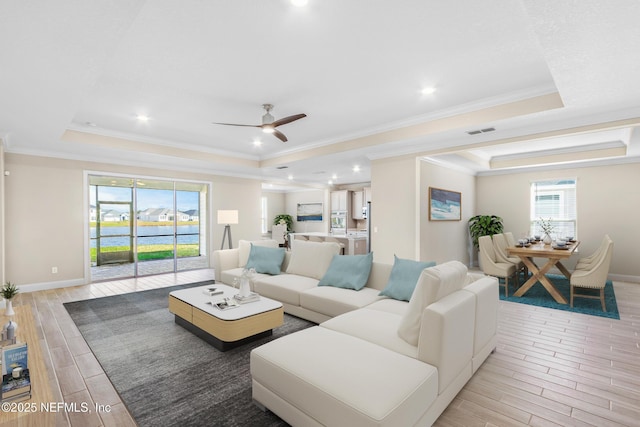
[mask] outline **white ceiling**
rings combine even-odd
[[[38,1],[2,2],[0,21],[0,134],[9,152],[198,171],[256,178],[280,186],[295,184],[324,187],[331,178],[336,185],[370,180],[370,160],[403,154],[419,155],[479,174],[536,166],[640,161],[640,78],[640,2],[633,0],[564,2],[555,0],[436,1],[432,0],[310,0],[305,8],[294,7],[288,0],[180,1],[164,0],[115,2],[108,0],[66,0],[54,2]],[[290,139],[286,144],[256,128],[219,126],[211,122],[260,124],[263,103],[273,103],[275,119],[304,112],[308,117],[278,128]],[[469,136],[468,131],[488,128],[496,130]],[[422,95],[422,87],[436,87],[433,95]],[[146,124],[135,119],[139,113],[150,117]]]

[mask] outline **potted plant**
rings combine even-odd
[[[288,232],[292,232],[293,219],[291,215],[285,214],[280,214],[275,217],[273,224],[275,225],[282,224],[286,224],[287,226],[287,230]]]
[[[18,287],[14,284],[8,281],[4,285],[0,290],[0,292],[6,301],[6,306],[5,315],[9,316],[13,316],[15,313],[12,307],[12,299],[16,296],[19,291]]]
[[[478,250],[479,249],[478,238],[482,236],[489,235],[498,234],[503,232],[503,222],[502,218],[495,215],[477,215],[469,218],[469,230],[474,247]]]

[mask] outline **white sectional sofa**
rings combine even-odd
[[[253,290],[262,295],[282,302],[285,312],[314,322],[319,323],[339,315],[365,306],[384,298],[378,295],[387,283],[392,266],[385,264],[373,262],[368,280],[364,288],[357,292],[351,290],[327,286],[319,288],[318,283],[329,267],[334,255],[339,254],[340,248],[336,242],[311,242],[299,240],[292,240],[292,251],[285,251],[284,261],[281,268],[283,274],[277,275],[257,274],[253,282]],[[240,277],[249,257],[251,244],[274,248],[278,247],[276,240],[262,240],[250,242],[241,240],[238,248],[214,251],[214,266],[216,282],[231,284]],[[292,257],[294,251],[297,255]]]
[[[396,269],[392,266],[373,262],[366,286],[358,291],[331,286],[319,286],[322,270],[326,270],[336,252],[326,244],[306,242],[286,255],[282,275],[257,275],[254,290],[265,296],[283,301],[286,312],[314,321],[319,325],[278,339],[257,348],[251,352],[251,372],[254,401],[295,426],[427,426],[435,421],[493,350],[496,344],[498,283],[495,278],[469,273],[463,264],[453,261],[422,270],[408,302],[379,295]],[[241,271],[241,248],[234,250],[215,251],[214,258],[217,279],[229,284]],[[316,253],[308,271],[296,271],[299,267],[295,251]]]

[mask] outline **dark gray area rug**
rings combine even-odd
[[[175,323],[174,316],[168,310],[168,293],[174,290],[208,284],[203,282],[69,303],[64,305],[123,401],[138,424],[144,426],[286,426],[286,423],[270,412],[263,412],[253,404],[251,396],[251,380],[249,368],[249,356],[252,349],[276,338],[315,325],[310,322],[285,314],[284,326],[274,329],[273,335],[222,353]]]

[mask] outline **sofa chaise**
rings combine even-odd
[[[253,350],[251,354],[252,393],[255,402],[295,426],[427,426],[435,421],[494,349],[496,344],[498,296],[498,283],[495,278],[469,273],[462,263],[453,261],[422,269],[409,296],[390,298],[385,292],[404,265],[397,259],[393,266],[372,262],[365,286],[359,290],[320,285],[330,271],[339,250],[327,243],[303,242],[284,257],[280,275],[256,274],[253,289],[262,295],[282,301],[286,312],[313,321],[318,325],[272,341]],[[213,252],[217,280],[231,284],[241,273],[254,245],[244,242],[239,249]],[[306,261],[308,270],[301,269],[300,260]],[[260,240],[261,245],[273,245]]]

